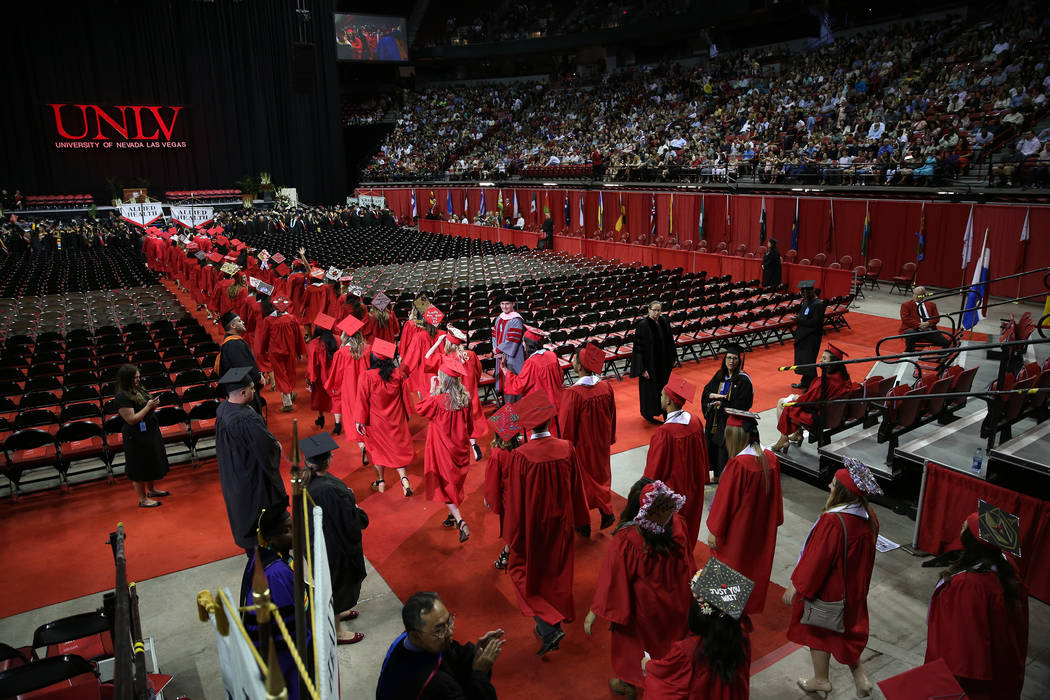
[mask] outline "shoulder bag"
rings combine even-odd
[[[807,625],[818,627],[841,633],[845,633],[844,616],[846,592],[845,593],[846,577],[845,565],[848,534],[844,521],[840,514],[836,514],[843,528],[843,553],[841,567],[843,579],[843,596],[841,600],[835,601],[826,601],[819,599],[805,599],[803,611],[800,622]]]

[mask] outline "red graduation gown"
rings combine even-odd
[[[687,616],[691,601],[690,580],[696,568],[692,548],[688,544],[684,520],[677,513],[673,518],[673,537],[679,547],[661,556],[651,555],[637,526],[629,526],[616,530],[600,571],[595,596],[589,609],[612,623],[612,664],[614,676],[637,687],[644,684],[640,663],[645,650],[654,658],[663,657],[669,652],[672,644],[688,632]]]
[[[485,501],[492,513],[501,516],[504,512],[504,502],[507,485],[507,480],[511,451],[499,448],[493,447],[488,456],[485,474],[484,495]]]
[[[654,658],[647,664],[644,688],[645,700],[745,700],[749,699],[751,650],[749,640],[745,634],[746,662],[738,668],[735,676],[730,684],[725,684],[706,662],[694,663],[698,648],[703,644],[701,638],[692,634],[674,643],[667,655],[660,659]]]
[[[293,315],[285,313],[276,316],[272,315],[265,317],[261,325],[259,344],[264,350],[265,357],[273,372],[276,386],[282,394],[291,394],[295,386],[296,374],[296,359],[306,354],[306,346],[301,325]]]
[[[311,393],[310,400],[310,409],[329,413],[332,409],[332,400],[324,385],[324,381],[328,374],[331,361],[326,348],[319,338],[312,338],[307,345],[306,377],[309,381]]]
[[[688,424],[665,423],[658,428],[651,438],[644,477],[662,481],[677,493],[684,495],[687,500],[680,513],[685,521],[687,536],[692,547],[698,538],[702,517],[704,491],[708,475],[708,462],[706,450],[706,438],[702,421],[692,414]]]
[[[392,306],[387,308],[388,314],[387,322],[384,324],[377,323],[374,316],[370,313],[366,324],[372,337],[394,342],[396,339],[400,330],[400,324],[394,311]]]
[[[399,367],[392,374],[389,381],[383,382],[378,369],[368,369],[359,380],[359,401],[360,413],[357,418],[366,428],[364,442],[374,464],[387,467],[407,467],[415,457],[402,388],[404,375]]]
[[[313,283],[306,287],[303,308],[303,312],[301,316],[305,324],[312,324],[314,319],[318,313],[326,312],[331,298],[335,296],[329,285],[322,283],[321,284]]]
[[[266,357],[265,347],[260,341],[262,334],[261,324],[263,320],[261,304],[254,298],[246,296],[242,306],[243,313],[241,315],[247,329],[245,335],[247,341],[251,347],[256,360],[256,364],[260,372],[265,373],[273,371]]]
[[[508,568],[522,614],[539,618],[552,625],[563,621],[570,622],[575,618],[573,590],[575,527],[590,524],[576,451],[569,441],[551,437],[534,438],[511,453],[507,470],[503,525],[504,539],[510,549]]]
[[[831,653],[838,662],[847,665],[855,665],[859,660],[868,640],[869,626],[867,598],[875,557],[875,539],[868,520],[848,513],[841,513],[848,535],[846,551],[846,594],[844,620],[846,631],[841,634],[830,630],[800,623],[804,598],[818,598],[825,601],[837,601],[843,598],[842,558],[843,554],[843,530],[836,513],[822,513],[805,543],[804,550],[791,578],[797,592],[793,603],[792,618],[787,634],[789,640],[802,645]]]
[[[1025,677],[1025,666],[1028,642],[1029,617],[1027,592],[1021,583],[1022,595],[1020,600],[1011,602],[1006,601],[997,573],[990,571],[964,571],[954,575],[935,589],[929,606],[926,662],[943,659],[971,700],[1016,700],[1020,698]]]
[[[472,425],[470,437],[476,440],[483,438],[488,434],[488,423],[481,404],[479,394],[479,383],[482,371],[480,361],[474,351],[466,350],[467,359],[464,363],[466,370],[466,375],[462,382],[465,389],[471,397],[472,413]]]
[[[421,329],[409,337],[404,351],[401,365],[410,373],[408,383],[410,391],[418,391],[423,396],[429,395],[430,389],[430,377],[435,376],[444,354],[439,350],[435,350],[428,359],[426,354],[436,341],[437,337],[432,337],[425,331]]]
[[[227,293],[228,288],[233,284],[233,279],[228,277],[219,280],[213,286],[210,291],[210,295],[208,305],[216,316],[220,316],[233,308],[233,302]]]
[[[608,382],[600,381],[592,386],[577,384],[564,391],[558,421],[562,437],[575,445],[583,474],[583,481],[589,509],[596,508],[603,513],[612,513],[610,492],[611,482],[610,454],[612,445],[616,439],[616,406],[613,392]]]
[[[325,387],[332,398],[334,412],[342,413],[343,421],[357,434],[353,427],[359,421],[358,416],[360,412],[358,384],[360,378],[368,368],[370,346],[364,346],[361,358],[353,358],[348,347],[343,345],[333,355]]]
[[[469,466],[470,453],[469,434],[471,423],[471,409],[469,404],[463,408],[453,411],[447,408],[447,395],[441,394],[434,396],[427,396],[415,405],[419,415],[429,419],[424,458],[424,471],[425,493],[427,499],[457,505],[465,498],[463,488]]]
[[[521,371],[517,375],[508,369],[504,372],[503,376],[505,383],[504,393],[512,395],[525,395],[541,389],[556,408],[560,409],[563,391],[562,387],[564,376],[556,353],[546,350],[541,350],[529,356],[523,363]]]
[[[751,616],[763,610],[769,582],[779,525],[783,523],[783,505],[779,466],[776,456],[766,449],[764,455],[768,470],[769,488],[758,457],[752,454],[741,454],[729,460],[721,478],[708,515],[708,530],[717,537],[717,549],[712,552],[719,560],[754,581],[755,586],[744,611]]]
[[[405,357],[412,338],[415,334],[421,332],[421,328],[412,322],[406,322],[402,327],[398,342],[398,350],[403,365],[405,362]]]
[[[827,387],[823,400],[821,394],[821,382],[824,378],[814,381],[810,386],[797,400],[798,402],[828,400],[847,397],[853,385],[849,379],[839,374],[831,374],[826,377]],[[816,406],[792,406],[784,408],[778,422],[778,431],[784,435],[790,435],[800,428],[807,428],[813,424],[813,417]]]

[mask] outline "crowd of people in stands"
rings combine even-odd
[[[592,166],[598,179],[628,181],[753,179],[764,182],[927,185],[969,173],[993,179],[996,185],[1046,184],[1050,133],[1040,121],[1046,113],[1050,74],[1045,58],[1046,31],[1040,17],[1009,9],[994,27],[956,17],[892,26],[839,38],[815,50],[795,54],[781,48],[723,55],[693,67],[672,63],[623,69],[590,83],[571,77],[552,83],[485,84],[425,89],[408,94],[397,128],[363,174],[369,180],[514,176],[528,173],[530,168],[576,164]]]

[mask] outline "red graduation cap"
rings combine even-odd
[[[314,267],[310,271],[310,278],[323,279],[325,275],[325,271],[323,269]]]
[[[446,340],[453,345],[461,345],[467,341],[467,337],[464,332],[449,324],[446,327],[448,332],[444,335]]]
[[[461,361],[451,356],[446,356],[442,361],[440,367],[440,371],[447,375],[461,379],[466,377],[466,367]]]
[[[347,284],[353,280],[353,279],[352,275],[344,275],[339,277],[338,281],[341,283]]]
[[[379,338],[375,338],[373,341],[371,350],[377,357],[385,359],[393,359],[396,353],[396,347],[392,342]]]
[[[292,306],[292,302],[287,297],[283,296],[278,296],[271,301],[272,305],[277,309],[283,312]]]
[[[234,238],[229,241],[232,246],[239,249],[245,245],[238,239]]]
[[[286,259],[282,254],[278,252],[270,256],[270,260],[272,260],[275,264],[279,265],[283,263]]]
[[[930,700],[934,698],[941,700],[966,700],[967,696],[943,659],[939,659],[884,680],[877,682],[887,700]]]
[[[524,333],[523,338],[536,341],[542,341],[545,336],[542,330],[534,327],[527,327]]]
[[[492,414],[489,419],[493,424],[496,433],[500,439],[506,442],[524,429],[519,416],[519,407],[522,402],[520,401],[515,403],[507,403],[497,411]]]
[[[578,356],[580,364],[589,372],[596,374],[601,374],[603,370],[606,357],[605,351],[593,343],[587,342],[581,345],[578,351]]]
[[[218,244],[224,246],[228,246],[229,242],[228,238],[222,235],[216,235],[215,239]]]
[[[208,253],[207,258],[210,262],[217,263],[223,261],[223,255],[213,251]]]
[[[335,318],[322,312],[323,313],[318,313],[314,319],[313,324],[316,327],[331,331],[335,323]]]
[[[757,423],[760,418],[759,414],[745,410],[726,408],[727,417],[726,426],[743,427],[747,427],[746,424],[753,422]]]
[[[835,360],[841,360],[849,355],[836,346],[830,343],[828,343],[827,351],[832,355]]]
[[[337,327],[340,331],[348,336],[352,336],[358,332],[364,325],[364,322],[354,316],[349,315],[337,324]]]
[[[274,270],[279,276],[285,277],[290,273],[290,268],[286,264],[282,263],[277,266]]]
[[[233,254],[226,254],[223,259],[229,262],[236,262],[238,256],[237,256]]]
[[[423,317],[426,322],[434,326],[438,326],[444,318],[444,313],[436,307],[431,305],[423,312]]]
[[[516,404],[520,423],[523,427],[530,429],[547,422],[556,416],[557,409],[543,390],[536,390],[527,395]]]
[[[678,373],[674,372],[670,376],[667,385],[663,388],[673,400],[680,405],[689,402],[693,401],[697,390],[696,386],[687,380]]]

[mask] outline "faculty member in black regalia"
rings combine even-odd
[[[314,503],[322,509],[322,526],[328,557],[336,616],[339,622],[356,619],[359,613],[353,609],[360,597],[361,585],[366,575],[361,532],[368,526],[368,516],[357,504],[354,492],[340,479],[328,473],[333,450],[339,447],[329,433],[325,432],[300,440],[300,448],[305,460],[307,490]],[[354,644],[366,638],[363,633],[346,633],[337,628],[338,644]]]
[[[762,287],[774,287],[780,285],[782,279],[781,258],[776,239],[769,239],[769,246],[762,260]]]
[[[747,411],[751,409],[754,393],[750,377],[743,371],[744,357],[743,348],[736,344],[728,344],[723,349],[724,353],[721,366],[703,389],[701,399],[707,438],[707,452],[709,463],[717,481],[729,459],[724,436],[727,418],[726,408]]]
[[[236,367],[245,367],[250,369],[250,377],[255,385],[255,394],[251,404],[261,415],[264,402],[260,393],[264,386],[264,381],[249,343],[243,338],[246,328],[245,321],[232,311],[226,311],[219,320],[226,334],[221,343],[216,369],[217,376],[222,377],[232,369]]]
[[[652,301],[648,304],[647,315],[636,324],[633,342],[633,353],[630,376],[639,378],[640,411],[643,418],[654,425],[660,423],[655,417],[663,413],[661,406],[661,393],[677,360],[677,356],[674,337],[667,319],[662,316],[662,305],[660,301]]]
[[[234,367],[219,379],[220,387],[227,393],[227,398],[219,404],[216,414],[216,453],[221,485],[233,536],[237,544],[249,552],[256,546],[256,538],[245,536],[251,529],[261,508],[273,503],[287,500],[287,491],[279,469],[281,446],[275,436],[271,434],[259,413],[251,408],[255,391],[248,367]]]
[[[816,363],[822,339],[825,310],[825,302],[819,298],[819,290],[815,289],[814,281],[809,280],[798,283],[802,296],[802,302],[796,320],[797,325],[794,342],[794,364],[799,365]],[[793,388],[806,390],[818,374],[815,366],[794,371],[801,376],[800,382],[792,385]]]

